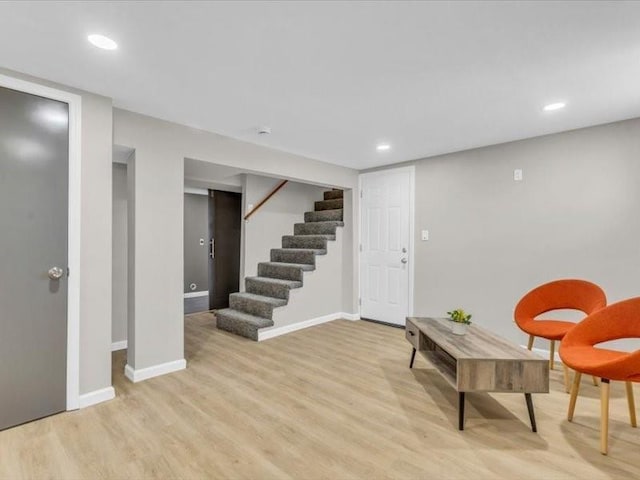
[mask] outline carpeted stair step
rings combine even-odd
[[[325,210],[342,209],[343,207],[343,199],[342,198],[338,199],[335,199],[319,201],[316,201],[314,210],[317,211]]]
[[[223,330],[257,341],[259,329],[273,326],[274,322],[270,319],[252,315],[229,308],[215,311],[217,328]]]
[[[316,255],[323,255],[327,253],[325,249],[284,249],[271,249],[270,258],[272,262],[303,264],[315,265],[315,259]]]
[[[274,326],[273,319],[274,309],[288,304],[291,289],[301,288],[303,284],[304,272],[316,269],[316,255],[326,255],[328,242],[336,239],[337,227],[344,227],[343,190],[334,189],[324,193],[324,200],[315,202],[315,211],[304,213],[304,223],[294,224],[294,235],[282,236],[282,248],[273,248],[270,253],[270,262],[258,263],[258,276],[245,278],[246,292],[232,293],[229,298],[230,308],[216,311],[217,328],[258,341],[259,330]]]
[[[340,226],[344,226],[344,223],[340,221],[326,221],[324,222],[298,223],[294,225],[294,235],[310,235],[323,234],[336,235],[336,228]]]
[[[287,280],[303,281],[303,272],[315,270],[315,265],[300,264],[269,262],[262,262],[258,264],[258,276],[263,277],[275,278]]]
[[[282,248],[300,248],[323,249],[327,250],[327,242],[330,240],[335,240],[335,235],[291,235],[282,237]]]
[[[247,277],[245,280],[245,285],[247,293],[251,293],[266,296],[287,300],[289,299],[289,294],[290,290],[302,287],[302,282],[298,281],[285,280],[265,277]]]
[[[324,195],[324,200],[338,199],[342,199],[343,197],[343,191],[334,189],[330,191],[326,191],[322,194]]]
[[[343,209],[334,209],[332,210],[325,210],[309,212],[305,212],[304,217],[304,221],[308,223],[313,222],[336,221],[343,221]]]
[[[230,308],[239,311],[252,315],[268,319],[272,319],[273,309],[287,304],[287,300],[283,299],[266,296],[243,292],[244,293],[232,293],[229,298],[229,304]]]

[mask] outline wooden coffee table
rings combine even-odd
[[[413,347],[410,363],[411,369],[414,362],[416,351],[420,352],[458,393],[459,431],[464,429],[465,392],[483,392],[524,393],[533,432],[537,431],[531,393],[549,393],[549,376],[548,361],[476,325],[471,325],[466,335],[462,336],[451,333],[449,320],[445,319],[408,317],[406,321],[406,337]]]

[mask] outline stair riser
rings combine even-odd
[[[314,212],[306,212],[304,215],[304,221],[308,223],[310,222],[333,221],[343,221],[343,212],[342,208],[337,210],[326,210]]]
[[[257,341],[258,339],[258,328],[252,325],[239,321],[236,319],[228,318],[223,314],[219,313],[216,317],[217,328],[223,330]]]
[[[332,199],[334,200],[315,201],[315,211],[341,209],[343,208],[343,199]]]
[[[341,190],[330,190],[332,191],[328,191],[324,192],[324,200],[338,199],[342,199],[343,197],[343,191]]]
[[[320,237],[312,238],[301,237],[291,236],[286,236],[282,238],[282,244],[283,248],[298,248],[321,249],[327,249],[327,245],[328,239]]]
[[[301,268],[274,264],[259,263],[258,266],[258,276],[288,280],[303,281],[303,272]]]
[[[322,234],[335,235],[336,233],[337,224],[330,224],[317,222],[315,223],[302,223],[294,225],[294,235],[313,235]]]
[[[288,286],[284,285],[267,284],[248,278],[245,280],[246,292],[287,300],[288,301],[290,289]]]
[[[315,265],[315,261],[316,255],[314,251],[289,251],[286,249],[272,249],[271,252],[270,258],[272,262],[294,263],[299,264],[304,264]]]
[[[232,309],[247,313],[251,315],[258,316],[263,318],[272,319],[273,315],[273,306],[259,301],[235,297],[231,294],[229,301],[229,305]]]

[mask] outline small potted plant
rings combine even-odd
[[[471,323],[472,314],[467,314],[463,309],[457,309],[447,312],[452,323],[452,333],[458,335],[466,335],[468,327]]]

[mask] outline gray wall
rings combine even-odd
[[[183,322],[183,289],[184,285],[183,236],[184,199],[183,188],[184,159],[188,158],[226,165],[277,177],[324,185],[354,188],[357,184],[357,174],[355,170],[309,159],[126,111],[113,109],[113,143],[135,149],[135,157],[129,166],[128,178],[129,182],[129,297],[128,364],[135,370],[184,359]]]
[[[287,306],[275,309],[273,315],[274,327],[265,329],[265,333],[272,329],[276,329],[301,322],[339,313],[356,314],[357,310],[346,309],[343,300],[344,285],[342,252],[344,245],[344,229],[338,228],[336,234],[336,240],[328,242],[327,255],[316,256],[316,270],[304,273],[304,287],[291,290]]]
[[[84,394],[111,386],[111,303],[112,237],[111,233],[112,205],[112,103],[111,99],[8,70],[0,68],[0,73],[43,85],[77,94],[82,97],[81,136],[81,197],[82,205],[81,220],[80,273],[81,277],[80,296],[80,393]]]
[[[336,242],[329,242],[328,254],[316,258],[317,270],[305,273],[303,289],[291,290],[289,303],[286,307],[275,309],[274,317],[275,328],[340,312],[356,314],[357,310],[353,297],[353,277],[352,272],[353,256],[351,252],[354,228],[351,212],[352,190],[347,190],[345,202],[346,211],[344,228],[339,228]],[[314,202],[323,199],[323,193],[329,189],[296,182],[289,182],[247,221],[243,222],[243,264],[241,270],[243,277],[257,275],[257,266],[259,262],[269,261],[271,248],[281,248],[281,236],[293,234],[294,223],[304,223],[304,212],[314,210]],[[282,180],[273,178],[247,174],[243,181],[243,215],[247,213],[249,204],[255,205],[273,190]],[[244,290],[244,282],[241,278],[241,290]]]
[[[113,261],[112,282],[112,342],[119,342],[127,339],[127,291],[128,287],[127,266],[127,168],[125,164],[113,163],[113,193],[112,216],[113,220],[112,239],[112,257]]]
[[[323,192],[328,189],[311,185],[294,182],[289,182],[261,208],[258,212],[243,223],[242,227],[244,262],[243,260],[244,277],[257,275],[257,263],[269,261],[271,248],[281,248],[281,236],[286,235],[293,235],[294,224],[304,222],[304,212],[313,210],[314,202],[323,198]],[[248,174],[244,176],[243,194],[243,217],[249,211],[248,205],[256,205],[278,185],[283,180],[279,179]],[[241,281],[241,290],[244,290],[244,281]]]
[[[204,195],[185,193],[184,198],[184,293],[193,292],[190,288],[190,283],[196,283],[196,292],[208,291],[208,254],[209,250],[208,217],[208,197]],[[204,240],[204,245],[200,245],[200,239]]]
[[[413,162],[416,166],[416,203],[415,314],[443,316],[451,307],[463,307],[473,313],[476,322],[520,343],[526,338],[513,323],[513,308],[521,296],[536,285],[558,278],[576,277],[590,280],[604,287],[610,302],[640,295],[640,187],[640,118],[627,121],[446,155]],[[513,181],[513,171],[516,167],[523,169],[523,182]],[[430,241],[420,241],[420,229],[430,230]],[[548,343],[539,343],[540,348],[548,348]]]
[[[80,363],[80,394],[99,390],[111,385],[111,333],[112,225],[112,118],[112,101],[108,98],[82,93],[82,183],[81,248]]]

